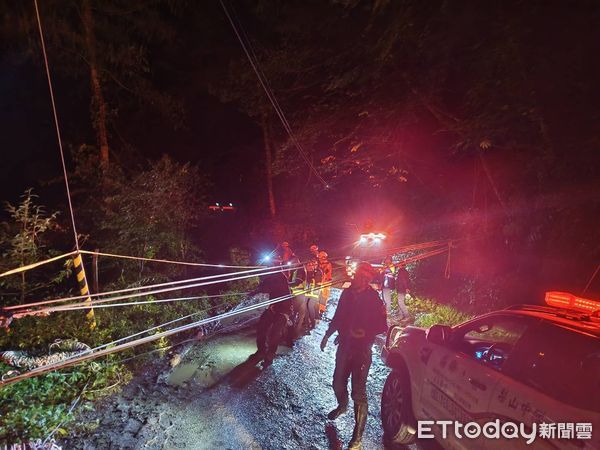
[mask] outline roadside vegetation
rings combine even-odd
[[[415,320],[414,324],[417,326],[427,328],[433,325],[438,324],[453,326],[466,321],[473,317],[460,311],[453,306],[441,304],[433,300],[415,297],[407,302],[407,307],[411,315]]]
[[[73,179],[79,229],[86,232],[79,237],[81,247],[111,253],[177,260],[202,261],[202,251],[193,237],[204,219],[206,180],[196,167],[175,162],[166,156],[131,169],[113,165],[110,175],[98,176],[96,155],[84,147],[77,151],[76,159],[78,163]],[[54,437],[62,437],[74,426],[72,406],[75,402],[88,408],[91,401],[115,391],[130,380],[135,364],[143,360],[136,357],[150,351],[160,351],[183,339],[179,335],[172,340],[163,339],[119,354],[12,384],[0,390],[0,445],[8,445],[46,438],[56,428]],[[56,340],[74,339],[92,348],[193,313],[192,321],[203,318],[218,305],[202,298],[197,300],[123,307],[95,308],[95,327],[91,326],[84,310],[54,312],[44,316],[31,316],[15,319],[8,329],[0,329],[0,352],[15,351],[14,357],[36,357],[42,366]],[[71,250],[73,237],[67,211],[48,212],[32,189],[28,189],[17,203],[4,205],[5,220],[0,225],[0,272],[47,259]],[[78,295],[72,259],[64,259],[16,275],[0,278],[0,306],[8,306],[42,300]],[[99,288],[102,292],[169,281],[198,275],[187,267],[151,264],[147,262],[105,258],[99,260]],[[150,302],[159,298],[206,295],[206,290],[188,289],[157,296],[140,297],[136,300]],[[0,363],[0,376],[7,377],[28,370]],[[84,256],[89,287],[93,290],[92,257]],[[235,264],[241,264],[248,255],[239,250],[233,254]],[[248,289],[251,280],[235,288]],[[165,331],[160,326],[151,333]],[[122,361],[135,358],[126,364]]]

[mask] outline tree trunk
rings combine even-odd
[[[96,52],[96,42],[93,17],[92,13],[91,0],[83,0],[82,5],[82,19],[85,36],[89,68],[90,68],[90,77],[92,96],[91,107],[92,117],[92,121],[97,134],[97,138],[100,149],[100,159],[102,169],[107,169],[109,162],[109,151],[107,127],[107,106],[103,96],[101,82],[99,74],[97,57]]]
[[[262,115],[262,127],[264,143],[265,157],[265,167],[270,213],[271,217],[274,218],[276,214],[276,207],[273,187],[272,154],[272,149],[268,117],[268,113],[265,111]]]

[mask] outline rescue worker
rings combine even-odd
[[[280,260],[282,265],[286,265],[287,263],[292,261],[292,259],[296,257],[288,242],[286,241],[285,241],[280,244],[279,259]]]
[[[288,266],[295,263],[299,263],[299,260],[291,248],[288,242],[285,241],[278,245],[279,250],[277,258],[280,264],[284,266]],[[286,276],[290,279],[292,275],[292,271],[287,271]]]
[[[322,282],[323,274],[320,268],[316,259],[313,259],[312,262],[314,269],[312,276],[314,277],[314,282],[317,287],[311,291],[306,295],[307,301],[308,329],[311,330],[315,328],[320,317],[319,310],[319,305],[320,301],[321,291],[318,287]]]
[[[321,284],[326,286],[321,289],[319,301],[319,315],[322,315],[325,311],[327,303],[329,298],[330,290],[330,283],[332,279],[332,264],[328,260],[328,254],[324,251],[319,251],[318,255],[318,259],[319,267],[322,273],[322,277]]]
[[[269,305],[260,317],[257,326],[257,334],[256,338],[257,346],[257,352],[251,355],[249,359],[253,360],[257,363],[261,361],[263,370],[272,364],[278,346],[285,334],[292,312],[292,301],[286,272],[278,272],[266,275],[262,278],[258,287],[250,293],[251,296],[260,293],[264,293],[268,294],[270,300],[282,297],[288,297],[283,300],[273,304]]]
[[[369,284],[377,273],[369,263],[363,262],[358,265],[351,286],[342,293],[334,316],[321,342],[320,348],[323,352],[330,338],[337,330],[339,344],[336,354],[336,364],[333,379],[333,386],[338,406],[327,415],[330,420],[334,420],[347,411],[348,403],[348,378],[352,378],[352,398],[354,403],[355,423],[352,438],[349,444],[349,449],[360,449],[368,411],[366,384],[372,356],[372,347],[376,335],[387,332],[387,326],[385,306],[378,294]]]
[[[318,245],[314,244],[312,244],[309,248],[310,254],[310,258],[312,258],[316,260],[318,260],[319,249]]]
[[[316,300],[318,297],[318,290],[316,289],[317,281],[321,279],[320,274],[316,260],[310,260],[302,267],[295,271],[294,278],[290,284],[292,290],[292,294],[296,294],[293,300],[293,306],[294,328],[292,336],[294,340],[299,338],[303,333],[307,322],[312,322],[308,311],[309,305],[314,311]]]
[[[384,301],[388,314],[392,313],[392,294],[396,289],[396,281],[398,270],[394,264],[391,256],[387,256],[384,261],[381,272],[380,281],[383,301]],[[399,298],[398,302],[400,302]]]
[[[398,267],[396,281],[396,288],[398,295],[398,303],[400,318],[402,320],[406,320],[410,319],[410,315],[407,308],[405,301],[411,298],[410,282],[409,273],[404,265],[399,265]]]

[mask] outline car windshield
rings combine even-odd
[[[490,365],[496,369],[500,369],[512,350],[527,328],[528,322],[519,317],[499,315],[481,318],[456,329],[452,341],[453,346],[458,350],[477,360]]]

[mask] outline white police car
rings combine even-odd
[[[388,445],[412,443],[416,438],[434,438],[446,449],[600,449],[600,302],[579,298],[567,293],[551,292],[546,294],[546,306],[521,305],[483,315],[454,327],[435,325],[427,330],[415,327],[391,327],[381,356],[392,370],[385,384],[382,396],[381,415],[385,441]]]

